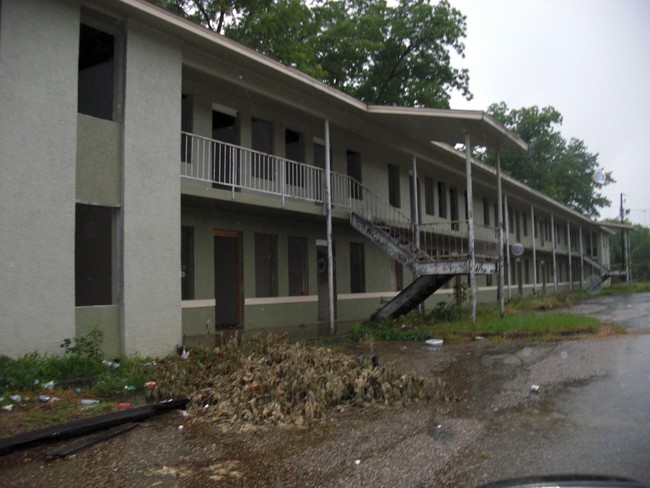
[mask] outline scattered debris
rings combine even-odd
[[[440,339],[432,338],[425,341],[426,345],[435,347],[439,347],[443,345],[443,339]]]
[[[21,398],[22,399],[20,395],[12,395],[8,398],[11,398],[9,399],[15,403],[17,403],[21,402]]]
[[[99,403],[101,401],[94,399],[81,399],[80,402],[83,405],[94,405]]]
[[[53,381],[49,381],[45,383],[41,386],[45,389],[53,389],[55,385],[55,382]]]
[[[485,339],[485,337],[480,335],[479,336],[475,336],[474,339],[477,341],[481,341]]]
[[[539,393],[540,389],[540,386],[535,384],[533,384],[532,386],[531,384],[530,391],[531,393],[535,394]]]
[[[120,367],[120,363],[119,359],[115,359],[114,361],[108,360],[103,360],[102,363],[105,366],[111,368],[118,368]]]
[[[3,411],[4,410],[8,412],[11,412],[13,408],[13,404],[9,404],[1,407]]]
[[[218,353],[196,352],[191,360],[168,359],[160,363],[155,386],[150,390],[155,398],[190,396],[189,412],[197,418],[219,424],[223,427],[249,428],[265,425],[306,425],[324,417],[326,409],[343,405],[365,406],[374,403],[394,404],[408,403],[421,397],[423,393],[423,379],[399,374],[390,366],[380,366],[377,356],[357,361],[344,354],[329,349],[289,343],[282,338],[268,336],[252,339],[250,343],[240,344],[236,337],[221,346]]]
[[[356,465],[360,465],[361,464],[361,460],[360,459],[356,459],[355,462]]]
[[[118,408],[123,409],[130,408],[132,407],[132,403],[130,402],[120,402],[117,404]]]
[[[40,395],[38,398],[38,401],[42,403],[53,403],[59,400],[61,400],[57,397],[44,395]]]
[[[47,454],[45,458],[52,460],[52,459],[63,458],[74,454],[103,441],[110,439],[116,436],[134,429],[139,425],[133,421],[128,423],[113,427],[105,431],[91,435],[77,442],[64,447],[55,449]]]

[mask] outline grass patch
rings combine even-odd
[[[376,340],[411,341],[423,341],[431,337],[441,338],[448,342],[473,340],[475,336],[508,338],[531,337],[547,340],[561,339],[573,335],[594,335],[599,333],[602,325],[600,320],[596,318],[562,311],[590,295],[586,291],[544,296],[540,295],[510,300],[506,306],[504,319],[500,317],[498,305],[482,305],[478,306],[476,323],[472,323],[469,308],[446,303],[438,304],[429,315],[423,318],[413,313],[394,320],[385,320],[378,323],[360,323],[353,326],[348,338],[353,342]]]
[[[599,290],[597,294],[606,296],[627,294],[632,293],[643,293],[650,292],[650,282],[633,282],[629,284],[628,283],[620,283],[615,283],[608,287],[602,288]]]

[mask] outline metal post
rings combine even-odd
[[[325,119],[325,125],[324,129],[325,133],[325,205],[327,233],[327,247],[328,269],[328,298],[330,331],[333,335],[336,331],[334,308],[334,286],[333,253],[332,228],[332,212],[331,189],[331,172],[330,149],[330,142],[329,121]]]
[[[472,316],[472,322],[475,323],[477,316],[477,296],[475,270],[474,224],[473,217],[473,204],[472,181],[471,152],[471,142],[469,133],[465,132],[466,175],[467,199],[468,213],[467,211],[468,229],[468,240],[469,262],[470,267],[469,272],[469,280],[471,296]]]
[[[584,244],[583,240],[582,227],[579,227],[579,231],[580,251],[580,288],[582,289],[584,281]]]
[[[622,229],[625,235],[626,253],[626,284],[630,284],[632,280],[631,263],[630,246],[629,231]]]
[[[557,295],[558,291],[557,268],[556,255],[556,240],[554,220],[554,216],[555,215],[551,214],[551,226],[552,248],[553,274],[554,287],[554,291]]]
[[[572,255],[571,242],[570,227],[570,223],[567,219],[567,236],[568,258],[568,266],[569,268],[568,273],[569,277],[570,291],[573,291],[573,284],[572,261]]]
[[[535,214],[533,205],[531,205],[531,211],[532,233],[532,246],[533,268],[533,286],[534,284],[533,290],[536,295],[538,291],[537,263],[536,256],[536,237],[537,239],[536,231]]]
[[[504,214],[505,230],[505,245],[507,269],[508,269],[507,275],[507,279],[508,299],[510,300],[512,297],[511,288],[512,284],[511,271],[510,246],[509,233],[510,233],[509,224],[508,201],[507,194],[504,194],[504,205],[503,209],[501,209]]]
[[[416,157],[417,156],[413,155],[412,159],[412,163],[413,193],[413,199],[412,206],[413,204],[414,228],[414,247],[416,250],[420,248],[419,223],[420,225],[419,206],[419,192],[417,176],[417,166]]]
[[[500,317],[503,318],[505,313],[504,288],[504,278],[503,274],[504,270],[504,265],[503,261],[504,255],[503,244],[504,246],[503,225],[503,216],[502,214],[503,202],[501,172],[501,152],[499,148],[497,151],[497,165],[496,169],[497,173],[497,208],[500,210],[497,212],[498,240],[498,257],[497,264],[498,294],[500,313]]]

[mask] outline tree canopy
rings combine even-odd
[[[593,180],[594,173],[599,169],[598,154],[590,153],[582,140],[574,138],[567,140],[563,137],[558,128],[562,122],[562,114],[551,106],[540,108],[536,106],[514,109],[510,109],[505,102],[490,105],[488,112],[517,134],[529,144],[527,153],[503,151],[501,155],[502,169],[516,179],[564,204],[590,218],[598,218],[600,208],[607,206],[611,203],[601,192],[602,186]],[[482,158],[493,167],[496,163],[496,155],[492,152],[486,152]],[[613,182],[612,173],[608,172],[605,184]]]
[[[632,277],[634,281],[650,281],[650,228],[636,224],[633,231],[629,232],[629,244],[631,256],[630,257]],[[621,230],[617,230],[616,234],[610,237],[611,263],[613,269],[624,269],[622,262]],[[619,222],[616,220],[610,220],[614,222]]]
[[[466,31],[466,18],[446,0],[433,5],[427,0],[400,0],[396,6],[388,5],[385,0],[246,0],[149,0],[188,18],[320,80],[369,104],[448,108],[452,90],[458,90],[466,99],[471,99],[468,70],[452,66],[452,52],[463,56]]]

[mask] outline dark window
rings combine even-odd
[[[182,300],[189,300],[194,299],[194,228],[187,226],[181,226],[181,278]]]
[[[308,295],[308,245],[307,238],[290,236],[288,239],[288,250],[289,296],[303,296]]]
[[[490,225],[490,208],[489,201],[487,197],[483,197],[483,212],[484,224],[486,225]]]
[[[113,120],[114,112],[115,36],[81,23],[80,31],[78,74],[78,112],[83,114],[108,120]]]
[[[528,236],[528,224],[527,215],[524,211],[524,213],[522,213],[522,220],[523,236]]]
[[[272,123],[270,122],[258,119],[252,119],[252,124],[251,129],[252,133],[251,140],[253,150],[258,152],[251,155],[252,175],[254,177],[270,180],[274,179],[272,163],[268,155],[273,154],[273,144]]]
[[[400,186],[399,167],[394,165],[388,165],[388,174],[389,196],[389,203],[394,207],[401,207]]]
[[[438,209],[440,218],[447,218],[446,186],[444,182],[438,182]]]
[[[193,129],[193,125],[192,121],[193,115],[193,99],[191,95],[183,94],[181,102],[181,131],[184,132],[191,133]],[[187,163],[191,163],[192,155],[191,139],[189,135],[181,134],[181,161]]]
[[[364,244],[360,243],[350,242],[350,289],[351,293],[363,293],[366,291],[365,276],[365,259]]]
[[[435,215],[434,202],[434,183],[432,177],[424,177],[425,206],[425,213],[428,215]]]
[[[256,297],[266,297],[277,296],[277,236],[268,234],[255,234],[255,281]]]
[[[362,182],[362,173],[361,154],[354,151],[346,150],[347,174],[353,180],[349,189],[349,197],[359,200],[362,199],[362,190],[360,185]]]
[[[214,110],[212,112],[212,138],[231,145],[221,144],[214,144],[212,149],[213,153],[212,177],[214,182],[225,185],[238,182],[237,161],[237,153],[235,148],[232,144],[237,144],[237,120],[235,116]]]
[[[285,132],[285,156],[288,161],[286,163],[286,175],[285,180],[287,184],[295,186],[304,186],[305,174],[304,167],[300,164],[295,164],[304,162],[304,152],[303,137],[301,133],[287,129]]]
[[[112,303],[112,269],[113,241],[112,232],[113,210],[107,207],[77,204],[76,209],[75,252],[75,302],[77,306],[108,305]]]
[[[458,221],[459,217],[458,200],[458,192],[456,188],[449,188],[450,208],[450,219],[452,222],[452,230],[459,230],[459,226]]]
[[[520,214],[518,209],[515,213],[515,223],[516,239],[518,243],[521,239],[521,233],[520,218]]]

